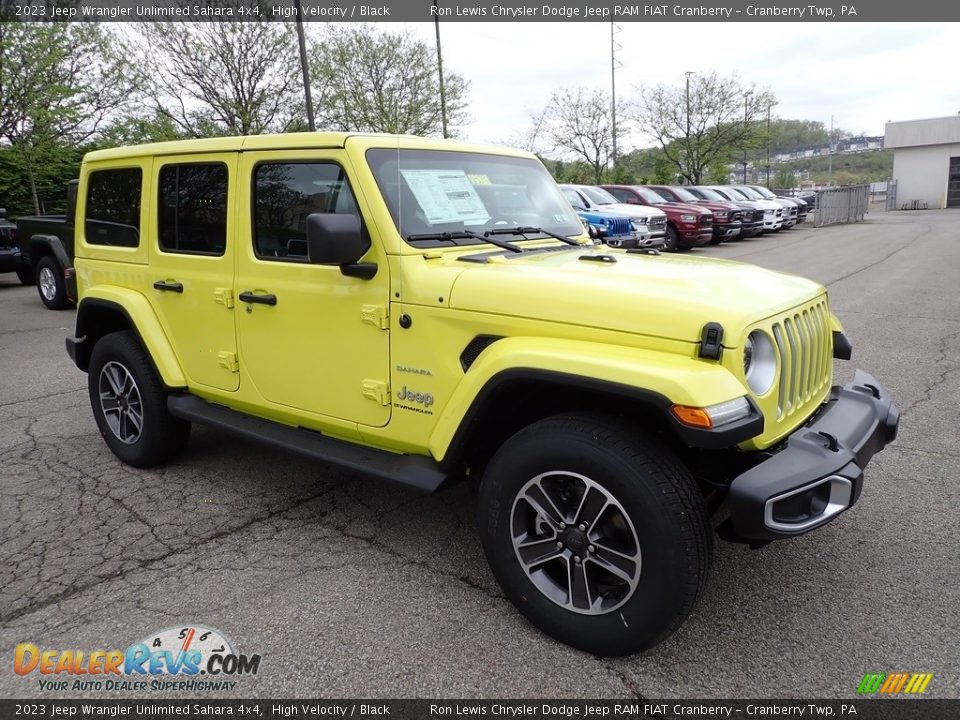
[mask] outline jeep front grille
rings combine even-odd
[[[774,321],[771,328],[775,343],[780,368],[777,406],[778,418],[784,418],[805,407],[811,400],[820,396],[822,390],[832,379],[832,335],[829,323],[829,312],[826,300],[822,299],[811,305]]]

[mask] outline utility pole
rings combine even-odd
[[[298,38],[300,60],[304,86],[305,98],[309,131],[316,131],[309,76],[304,30],[302,22],[302,9],[300,0],[294,0],[294,5],[296,13],[296,30]]]
[[[834,143],[834,116],[831,114],[830,130],[828,140],[829,155],[828,164],[828,186],[832,186],[832,162]]]
[[[441,45],[439,23],[439,13],[437,12],[438,0],[433,0],[435,28],[437,60],[438,64],[439,83],[441,106],[442,132],[444,138],[449,138],[445,93],[445,87],[443,71]]]
[[[685,140],[686,172],[688,180],[691,176],[690,167],[691,163],[690,150],[690,116],[691,112],[690,99],[690,76],[694,74],[694,71],[685,71],[686,81],[685,97],[686,111],[686,131]]]
[[[615,180],[617,161],[618,157],[617,134],[616,99],[616,89],[615,74],[618,62],[616,58],[616,50],[618,46],[615,41],[615,33],[620,28],[611,20],[610,27],[611,59],[611,121],[612,143],[612,169],[614,176],[611,180]]]
[[[748,163],[747,154],[747,139],[746,134],[748,119],[748,105],[749,99],[753,92],[748,90],[745,94],[744,107],[744,138],[743,161],[743,184],[747,185],[747,167]]]

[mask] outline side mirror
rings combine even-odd
[[[0,208],[0,219],[4,219],[6,218],[7,212],[5,208]]]
[[[627,203],[630,204],[639,204],[639,200],[635,197],[630,195],[627,199]]]
[[[359,263],[360,259],[370,247],[370,241],[363,227],[359,216],[351,214],[314,213],[307,216],[306,221],[307,242],[311,264],[339,265],[344,275],[370,279],[376,274],[377,267],[376,263]]]

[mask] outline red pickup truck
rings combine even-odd
[[[662,185],[647,185],[649,189],[655,192],[669,202],[691,204],[704,207],[713,213],[713,234],[711,243],[716,244],[737,238],[741,235],[743,217],[741,209],[732,203],[724,201],[703,200],[681,187]]]
[[[656,207],[667,214],[667,236],[665,249],[670,250],[701,246],[710,242],[713,236],[713,214],[704,206],[668,201],[652,190],[644,186],[632,185],[603,185],[602,187],[623,203],[644,205]]]

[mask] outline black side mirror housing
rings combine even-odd
[[[356,263],[370,247],[370,242],[363,228],[359,216],[351,214],[313,213],[306,218],[307,243],[309,248],[309,256],[311,264],[324,264],[339,265]]]
[[[315,264],[338,265],[344,275],[366,279],[374,278],[378,266],[374,263],[359,263],[360,259],[370,247],[370,241],[359,216],[351,214],[323,213],[314,213],[306,217],[306,232],[310,263]]]

